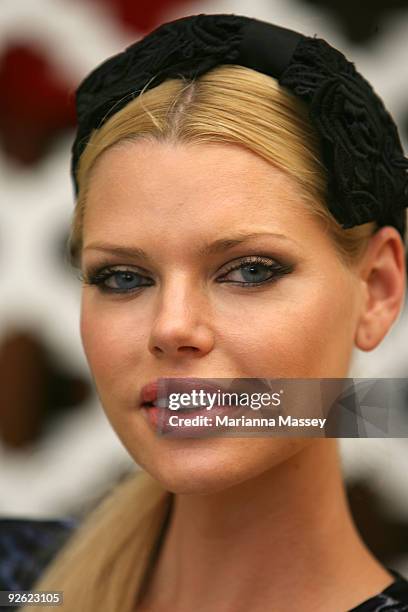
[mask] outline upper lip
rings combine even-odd
[[[157,400],[158,390],[158,380],[150,382],[143,386],[141,390],[140,397],[140,404],[149,402],[153,402]]]
[[[189,393],[194,390],[203,390],[212,393],[219,391],[227,390],[231,391],[231,388],[220,384],[212,384],[204,381],[205,377],[201,378],[194,378],[190,377],[186,378],[162,377],[160,379],[156,379],[148,383],[142,387],[140,394],[139,404],[142,405],[146,403],[156,403],[158,396],[160,386],[160,391],[162,391],[164,386],[159,385],[159,380],[167,379],[171,379],[171,391],[179,393]],[[165,385],[164,381],[161,385]]]

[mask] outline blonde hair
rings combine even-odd
[[[82,229],[90,174],[98,157],[107,149],[120,141],[144,138],[177,143],[229,143],[242,145],[289,174],[301,187],[306,208],[322,219],[345,263],[350,266],[363,252],[369,238],[377,227],[372,222],[345,231],[330,213],[325,203],[327,178],[321,159],[318,138],[309,120],[307,109],[298,98],[281,88],[275,80],[254,70],[234,65],[221,65],[194,80],[170,79],[151,89],[144,91],[113,116],[99,130],[94,130],[80,159],[78,170],[79,191],[68,244],[72,266],[78,266],[82,243]],[[133,611],[139,599],[159,546],[164,524],[172,504],[173,494],[167,491],[147,473],[143,472],[130,477],[115,487],[101,504],[87,516],[35,586],[36,590],[64,590],[64,611],[71,612],[82,610],[89,612]],[[39,607],[39,611],[47,612],[48,608]]]

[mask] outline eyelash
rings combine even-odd
[[[275,281],[287,274],[293,271],[293,265],[289,264],[282,264],[267,258],[259,256],[243,258],[238,264],[232,264],[223,275],[224,276],[233,271],[253,265],[260,265],[272,272],[273,274],[265,280],[257,282],[243,281],[245,282],[233,281],[219,281],[246,287],[254,287],[264,285]],[[141,287],[151,286],[151,284],[144,284],[128,289],[116,289],[103,284],[107,280],[116,274],[133,274],[142,278],[146,278],[143,275],[129,269],[117,270],[115,265],[114,266],[100,267],[91,268],[86,275],[80,275],[79,279],[86,285],[93,285],[97,286],[99,290],[105,293],[114,293],[123,294],[137,292]]]

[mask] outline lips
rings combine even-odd
[[[140,404],[142,405],[148,403],[152,404],[157,400],[158,390],[158,381],[156,380],[144,385],[141,391],[140,398]]]
[[[172,393],[190,393],[194,390],[198,391],[203,390],[204,392],[213,393],[227,391],[232,391],[231,386],[227,387],[220,384],[216,385],[213,385],[198,378],[167,378],[167,380],[157,379],[143,386],[140,395],[139,405],[146,408],[155,406],[158,407],[159,384],[159,380],[161,380],[161,389],[163,389],[163,385],[170,387]],[[197,409],[197,405],[193,408]]]

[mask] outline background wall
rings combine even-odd
[[[188,0],[2,0],[0,7],[0,445],[0,515],[45,517],[80,514],[129,470],[137,469],[111,430],[100,408],[88,370],[79,337],[80,282],[64,261],[64,247],[73,210],[73,193],[69,173],[69,157],[75,121],[74,89],[89,70],[163,22],[193,13],[235,13],[256,17],[327,39],[345,53],[374,85],[398,123],[405,148],[408,136],[408,4],[402,0],[324,0]],[[408,466],[408,448],[406,439],[341,440],[341,447],[351,507],[361,532],[377,555],[408,575],[408,488],[405,477]],[[356,352],[352,376],[408,376],[408,314],[406,308],[382,346],[370,353]]]

